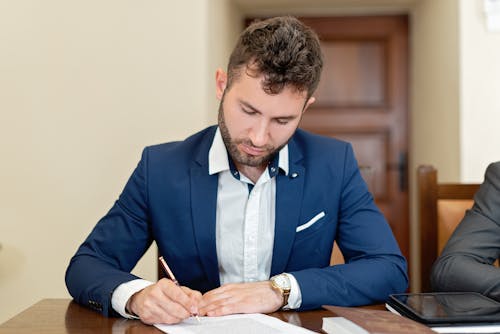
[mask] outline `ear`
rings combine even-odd
[[[216,96],[218,100],[221,100],[225,90],[227,83],[227,76],[226,72],[219,68],[220,69],[217,69],[215,74],[216,84]]]
[[[306,113],[305,112],[308,108],[311,105],[316,101],[315,97],[311,96],[306,103],[303,109],[302,113]]]

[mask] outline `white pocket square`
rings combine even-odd
[[[323,211],[319,213],[306,223],[301,225],[296,228],[296,232],[299,232],[308,228],[318,221],[320,219],[324,217],[325,216],[325,212]]]

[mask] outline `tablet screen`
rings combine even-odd
[[[500,322],[500,303],[493,300],[478,293],[466,292],[468,293],[421,293],[399,294],[391,295],[391,299],[397,303],[398,309],[408,316],[408,312],[412,313],[420,320],[427,323],[475,322],[487,321],[490,322]]]

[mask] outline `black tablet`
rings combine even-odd
[[[457,292],[449,293],[416,293],[396,294],[390,295],[387,305],[402,315],[422,323],[433,326],[439,325],[458,324],[481,323],[500,323],[500,303],[478,293],[470,292]]]

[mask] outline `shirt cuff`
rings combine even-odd
[[[155,283],[146,280],[140,279],[137,279],[123,283],[117,287],[114,291],[112,295],[111,302],[113,309],[117,312],[123,317],[131,319],[139,319],[138,317],[128,313],[125,308],[128,301],[132,295],[141,290]]]
[[[291,274],[285,273],[285,275],[287,275],[289,279],[291,284],[291,288],[288,300],[288,304],[284,306],[284,309],[296,309],[300,308],[302,302],[301,293],[300,287],[295,277]]]

